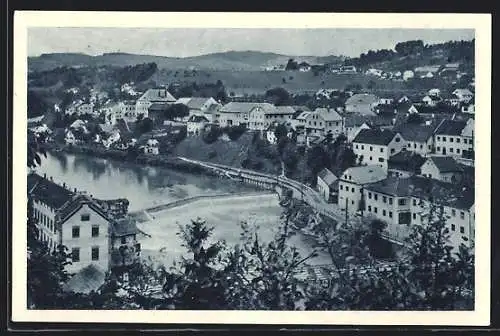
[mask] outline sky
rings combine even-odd
[[[244,51],[248,50],[270,52],[292,56],[313,56],[340,55],[355,57],[371,49],[392,49],[397,42],[420,39],[429,44],[457,40],[470,40],[474,38],[474,30],[470,29],[344,29],[262,29],[212,28],[208,29],[192,28],[170,28],[166,29],[136,28],[45,28],[28,28],[28,56],[38,56],[44,53],[74,52],[95,55],[112,52],[120,52],[175,57],[185,57],[227,51]]]

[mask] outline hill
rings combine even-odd
[[[261,70],[263,67],[284,64],[291,58],[301,61],[305,61],[312,64],[341,61],[343,58],[336,56],[326,56],[322,57],[308,56],[290,56],[267,52],[251,51],[229,51],[190,57],[179,58],[171,57],[148,55],[143,55],[124,53],[106,53],[101,55],[93,56],[81,53],[61,53],[43,54],[37,57],[28,57],[28,69],[31,71],[39,71],[50,70],[57,67],[64,66],[70,67],[97,66],[111,65],[116,66],[126,66],[144,63],[156,63],[159,68],[176,69],[197,68],[195,69],[214,70],[251,71]]]

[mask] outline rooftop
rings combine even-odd
[[[417,173],[422,165],[426,160],[426,159],[419,155],[411,151],[403,150],[390,157],[388,161],[388,165],[389,169],[395,169],[407,171]]]
[[[114,221],[112,223],[112,230],[113,236],[118,237],[119,237],[136,234],[138,233],[138,231],[135,219],[129,217],[125,217]]]
[[[439,126],[436,131],[436,134],[460,136],[462,131],[465,127],[466,126],[466,122],[461,120],[453,120],[445,119]]]
[[[393,128],[394,132],[399,132],[406,141],[425,142],[430,138],[431,138],[434,132],[435,127],[431,125],[420,125],[408,123],[404,123]]]
[[[351,97],[346,100],[345,105],[370,104],[372,104],[378,102],[379,100],[376,96],[372,94],[361,93],[359,94],[355,94]]]
[[[176,100],[168,91],[167,89],[162,87],[157,87],[159,88],[153,88],[148,90],[141,96],[139,100],[154,102],[160,101],[161,102],[175,102]]]
[[[358,184],[364,184],[373,183],[381,180],[387,178],[387,173],[382,167],[374,165],[368,165],[366,166],[353,167],[346,169],[342,175],[342,179],[346,181],[351,181]]]
[[[457,163],[454,158],[453,158],[449,156],[433,156],[428,159],[428,160],[432,161],[437,168],[438,168],[441,173],[452,172],[462,172],[463,170],[460,164]]]
[[[329,169],[325,168],[318,173],[318,176],[319,178],[324,181],[327,185],[331,187],[338,179]]]
[[[63,286],[63,291],[71,291],[77,293],[88,293],[92,291],[96,291],[104,284],[105,280],[105,271],[98,266],[93,264],[90,265],[82,269],[68,280]]]
[[[37,199],[47,205],[55,209],[59,209],[67,202],[71,199],[74,193],[68,189],[53,182],[35,173],[30,173],[27,178],[28,192],[33,195]]]
[[[359,143],[379,145],[387,145],[393,140],[396,135],[396,133],[392,131],[388,130],[370,129],[363,129],[358,132],[356,137],[354,138],[353,143]]]

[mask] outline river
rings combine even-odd
[[[64,183],[71,188],[84,191],[96,198],[105,199],[127,198],[130,202],[129,211],[135,211],[189,197],[207,195],[234,194],[234,198],[201,200],[174,208],[154,213],[150,220],[137,224],[140,230],[152,236],[150,237],[141,235],[140,239],[143,247],[143,258],[151,257],[168,265],[186,252],[176,234],[181,226],[198,217],[206,221],[208,225],[214,227],[212,240],[224,240],[230,246],[238,243],[241,230],[239,225],[244,221],[259,227],[259,235],[265,242],[272,238],[280,219],[282,209],[279,205],[277,195],[264,194],[251,196],[240,194],[258,191],[253,187],[226,179],[222,179],[211,176],[195,175],[158,167],[145,166],[137,164],[93,157],[81,154],[48,153],[46,158],[42,158],[42,162],[37,172],[53,178],[54,182]],[[311,252],[311,240],[301,235],[296,235],[289,241],[304,255]],[[321,254],[312,263],[323,264],[328,262],[327,257]]]

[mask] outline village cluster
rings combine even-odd
[[[88,142],[106,149],[125,150],[135,147],[147,155],[162,155],[159,136],[166,125],[184,128],[188,137],[200,136],[214,127],[224,128],[241,127],[247,132],[257,132],[272,145],[278,142],[276,130],[280,124],[286,127],[288,138],[307,149],[333,141],[343,135],[356,157],[356,164],[337,176],[325,167],[317,176],[317,191],[332,208],[342,213],[372,217],[382,220],[388,224],[385,237],[401,244],[409,233],[411,226],[423,223],[429,215],[432,203],[442,205],[449,222],[452,246],[457,247],[461,244],[472,245],[474,240],[474,85],[473,80],[468,87],[457,88],[448,93],[436,88],[412,95],[389,93],[383,94],[360,90],[356,92],[333,89],[320,89],[315,97],[327,96],[331,98],[345,93],[347,97],[342,107],[331,108],[327,106],[312,110],[304,106],[277,106],[268,102],[245,102],[231,101],[224,104],[212,97],[174,97],[165,86],[151,88],[144,92],[138,92],[133,83],[124,84],[120,89],[136,100],[106,101],[107,93],[93,89],[87,100],[76,100],[62,111],[57,104],[54,108],[57,113],[78,117],[64,131],[64,143],[74,146]],[[61,243],[71,250],[73,271],[78,272],[91,267],[98,267],[105,271],[131,263],[139,257],[140,247],[136,238],[137,230],[134,220],[127,215],[127,206],[118,201],[120,211],[116,211],[117,201],[100,201],[80,191],[72,190],[47,178],[32,173],[28,177],[28,192],[32,196],[34,216],[42,233],[41,237],[52,248]],[[456,65],[450,64],[443,67],[423,67],[389,75],[371,68],[367,73],[374,76],[388,76],[404,79],[416,76],[430,77],[445,72],[457,72]],[[138,138],[132,136],[128,125],[147,118],[154,123],[155,129]],[[29,127],[34,134],[47,134],[47,141],[51,141],[54,132],[41,122],[42,118],[29,120]],[[79,116],[101,118],[100,131],[91,139],[85,138],[90,120]],[[164,118],[173,105],[184,105],[189,112],[185,117]],[[354,66],[337,71],[356,71]],[[439,107],[451,107],[443,110]]]

